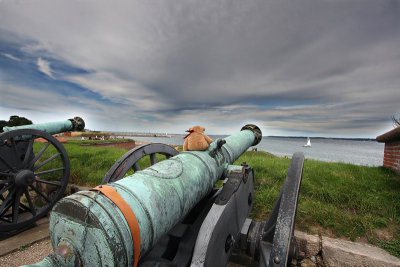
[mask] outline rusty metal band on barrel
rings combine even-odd
[[[134,245],[134,267],[136,267],[138,263],[139,256],[140,250],[140,231],[138,223],[135,215],[132,210],[124,199],[120,196],[116,190],[111,187],[106,185],[102,185],[101,187],[96,187],[91,190],[98,190],[111,200],[120,210],[123,214],[127,222],[131,232],[132,238]]]

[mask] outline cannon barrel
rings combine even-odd
[[[49,133],[51,135],[63,132],[72,131],[80,131],[84,129],[85,128],[85,124],[83,119],[79,117],[75,117],[72,119],[66,120],[64,121],[52,122],[37,124],[26,125],[20,126],[15,126],[9,127],[7,126],[3,127],[3,131],[5,132],[20,129],[34,129]]]
[[[197,203],[211,192],[216,182],[229,170],[228,166],[241,156],[249,147],[258,144],[262,137],[260,129],[253,125],[245,125],[241,131],[226,138],[215,140],[206,151],[187,151],[153,165],[145,170],[136,172],[132,175],[113,183],[106,185],[116,191],[127,204],[136,217],[138,227],[140,231],[140,241],[135,240],[122,211],[106,196],[98,191],[81,191],[62,199],[54,206],[50,218],[50,237],[55,253],[48,256],[42,261],[33,266],[129,266],[136,265],[137,261],[156,244],[160,237],[166,233],[175,225],[182,220]],[[140,250],[140,256],[135,252]]]

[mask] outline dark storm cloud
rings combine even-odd
[[[400,9],[398,1],[220,1],[186,1],[172,4],[163,1],[131,2],[117,2],[113,4],[106,1],[76,3],[66,2],[41,1],[40,7],[31,3],[21,5],[13,2],[0,3],[0,28],[10,33],[1,37],[19,41],[20,50],[40,62],[42,72],[90,90],[110,102],[109,120],[114,121],[121,117],[121,113],[164,123],[160,125],[186,124],[191,121],[200,121],[210,125],[216,132],[224,130],[219,126],[222,119],[233,124],[243,120],[256,120],[262,124],[271,126],[273,133],[281,134],[287,130],[313,131],[317,134],[374,135],[377,129],[385,127],[391,115],[399,112],[400,56]],[[65,66],[83,71],[72,74],[53,70],[54,62],[64,62]],[[2,55],[10,59],[13,54],[6,49]],[[368,127],[375,128],[366,133]]]

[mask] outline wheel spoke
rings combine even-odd
[[[58,183],[50,181],[40,179],[36,179],[36,182],[44,183],[46,184],[53,185],[59,187],[61,187],[61,183]]]
[[[0,206],[0,217],[11,207],[12,203],[12,195],[14,195],[15,191],[15,189],[14,189],[12,190],[11,190],[3,202]]]
[[[42,148],[36,155],[32,161],[30,163],[28,167],[32,167],[41,156],[48,147],[49,147],[50,143],[51,142],[47,142]]]
[[[47,197],[34,186],[32,185],[29,186],[38,194],[42,197],[48,202],[50,203],[52,201]]]
[[[0,196],[2,196],[2,194],[12,187],[12,185],[8,185],[6,186],[1,189],[0,190]]]
[[[17,168],[20,169],[22,168],[20,159],[19,159],[17,151],[17,146],[15,142],[14,138],[10,138],[13,152],[14,156],[15,163],[17,164]]]
[[[12,219],[12,223],[17,223],[19,211],[20,202],[21,194],[22,193],[20,189],[18,190],[17,190],[16,194],[15,194],[13,210],[12,215],[13,213]]]
[[[5,217],[0,217],[0,220],[4,221],[8,223],[9,223],[13,222],[9,219]]]
[[[13,176],[16,175],[12,173],[0,172],[0,176],[10,176],[8,177]]]
[[[28,147],[25,154],[24,160],[22,164],[22,165],[24,169],[27,165],[29,158],[30,154],[32,151],[32,149],[35,137],[33,135],[29,141]]]
[[[137,163],[136,161],[133,166],[133,170],[136,172],[141,170],[138,164]]]
[[[9,180],[2,180],[0,181],[0,185],[6,184],[12,182],[12,179],[7,179]]]
[[[156,153],[152,153],[151,155],[150,153],[150,159],[151,165],[153,165],[157,163]]]
[[[0,155],[0,161],[4,162],[2,163],[6,165],[9,170],[11,170],[15,171],[15,168],[13,167]]]
[[[12,205],[12,201],[8,201],[2,210],[0,208],[0,217],[4,215],[2,214],[5,214],[8,209],[9,211],[9,209]]]
[[[30,212],[31,212],[30,208],[28,207],[20,201],[19,206],[20,209],[25,212],[25,211]]]
[[[57,157],[61,155],[62,154],[58,153],[54,155],[46,160],[35,166],[33,170],[35,171],[40,168],[44,165],[55,159]]]
[[[33,216],[37,215],[36,214],[36,210],[33,204],[30,196],[29,193],[28,189],[26,187],[25,192],[25,196],[28,202],[29,207]]]
[[[48,170],[35,173],[34,174],[39,176],[41,175],[50,173],[66,169],[63,167],[61,168],[59,168]]]

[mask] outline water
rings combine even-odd
[[[383,162],[384,144],[373,141],[347,140],[329,139],[311,139],[311,147],[302,147],[306,142],[306,138],[290,138],[268,137],[264,137],[258,146],[260,150],[266,151],[278,156],[290,156],[297,151],[305,152],[305,158],[331,162],[341,162],[350,163],[358,165],[381,166]]]
[[[347,140],[329,139],[315,139],[311,138],[311,147],[302,147],[307,142],[306,138],[293,138],[271,137],[263,137],[262,141],[257,146],[258,150],[266,151],[278,156],[287,156],[291,157],[294,152],[300,151],[305,153],[305,158],[331,162],[341,162],[350,163],[358,165],[377,166],[382,166],[384,150],[384,144],[373,141]],[[184,139],[180,137],[173,136],[169,138],[165,137],[130,137],[130,138],[144,141],[178,145],[183,145]],[[211,139],[221,138],[225,136],[214,136],[210,135]]]

